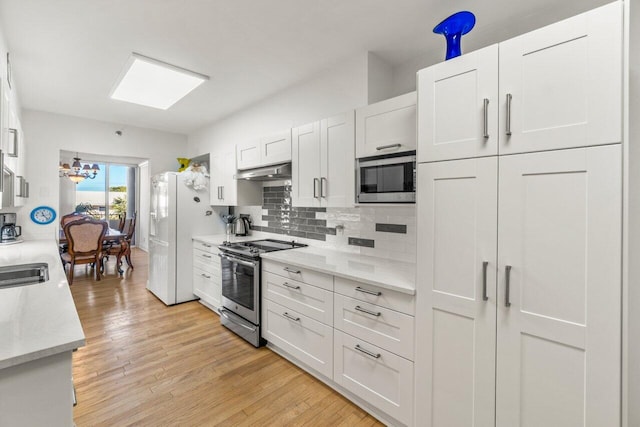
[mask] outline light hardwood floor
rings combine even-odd
[[[83,266],[77,267],[72,292],[88,344],[73,354],[73,372],[78,401],[74,411],[74,420],[77,426],[173,425],[186,426],[282,426],[286,425],[353,426],[374,426],[383,425],[324,384],[266,348],[254,348],[221,326],[217,316],[196,301],[167,307],[145,289],[148,263],[146,253],[135,248],[132,255],[135,270],[126,269],[123,279],[115,275],[113,258],[107,266],[107,273],[101,282],[92,281]]]

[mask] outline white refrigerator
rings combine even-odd
[[[167,305],[171,305],[197,299],[193,293],[192,274],[192,235],[224,234],[224,225],[220,216],[219,207],[215,210],[210,205],[208,188],[202,191],[196,191],[186,186],[184,178],[178,172],[165,172],[151,177],[150,217],[149,228],[149,272],[147,289]]]

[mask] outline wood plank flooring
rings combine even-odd
[[[74,420],[77,426],[125,426],[130,425],[153,426],[167,425],[184,426],[378,426],[382,424],[324,384],[266,348],[256,349],[220,325],[218,316],[196,301],[167,307],[146,290],[148,261],[146,253],[134,248],[132,255],[135,270],[127,269],[122,279],[115,274],[114,256],[107,266],[106,276],[99,282],[92,280],[90,272],[85,274],[84,266],[77,267],[72,292],[88,343],[73,354],[73,372],[78,401],[74,411]]]

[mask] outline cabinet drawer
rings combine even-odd
[[[196,240],[193,240],[193,248],[201,250],[205,252],[209,252],[215,254],[219,253],[219,251],[217,247],[217,245],[200,241]]]
[[[335,292],[346,296],[394,310],[407,314],[415,315],[415,296],[406,294],[347,279],[335,277]]]
[[[214,254],[207,252],[202,251],[198,249],[193,249],[193,266],[212,273],[220,273],[221,269],[220,264],[220,260],[217,254]]]
[[[193,293],[207,303],[216,308],[220,307],[221,303],[221,282],[219,276],[215,276],[210,273],[195,267],[193,270]]]
[[[295,311],[268,300],[264,300],[263,315],[264,326],[263,337],[273,344],[287,352],[326,377],[331,378],[333,371],[333,328]]]
[[[373,406],[407,425],[412,424],[413,414],[414,364],[410,361],[337,330],[334,331],[334,381],[341,386],[355,394]]]
[[[333,293],[324,289],[268,272],[263,273],[262,291],[265,297],[286,307],[294,310],[330,326],[333,324]]]
[[[315,271],[270,260],[263,260],[263,270],[291,279],[316,286],[333,292],[333,284],[334,280],[332,275],[318,272]]]
[[[341,295],[335,293],[334,306],[334,327],[344,332],[364,340],[410,360],[414,360],[414,317],[402,313]]]

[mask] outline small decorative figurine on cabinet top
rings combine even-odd
[[[461,11],[450,16],[434,27],[433,32],[437,34],[441,34],[445,37],[447,45],[445,60],[447,60],[461,55],[461,39],[462,35],[469,33],[474,26],[476,21],[474,14],[468,11]]]

